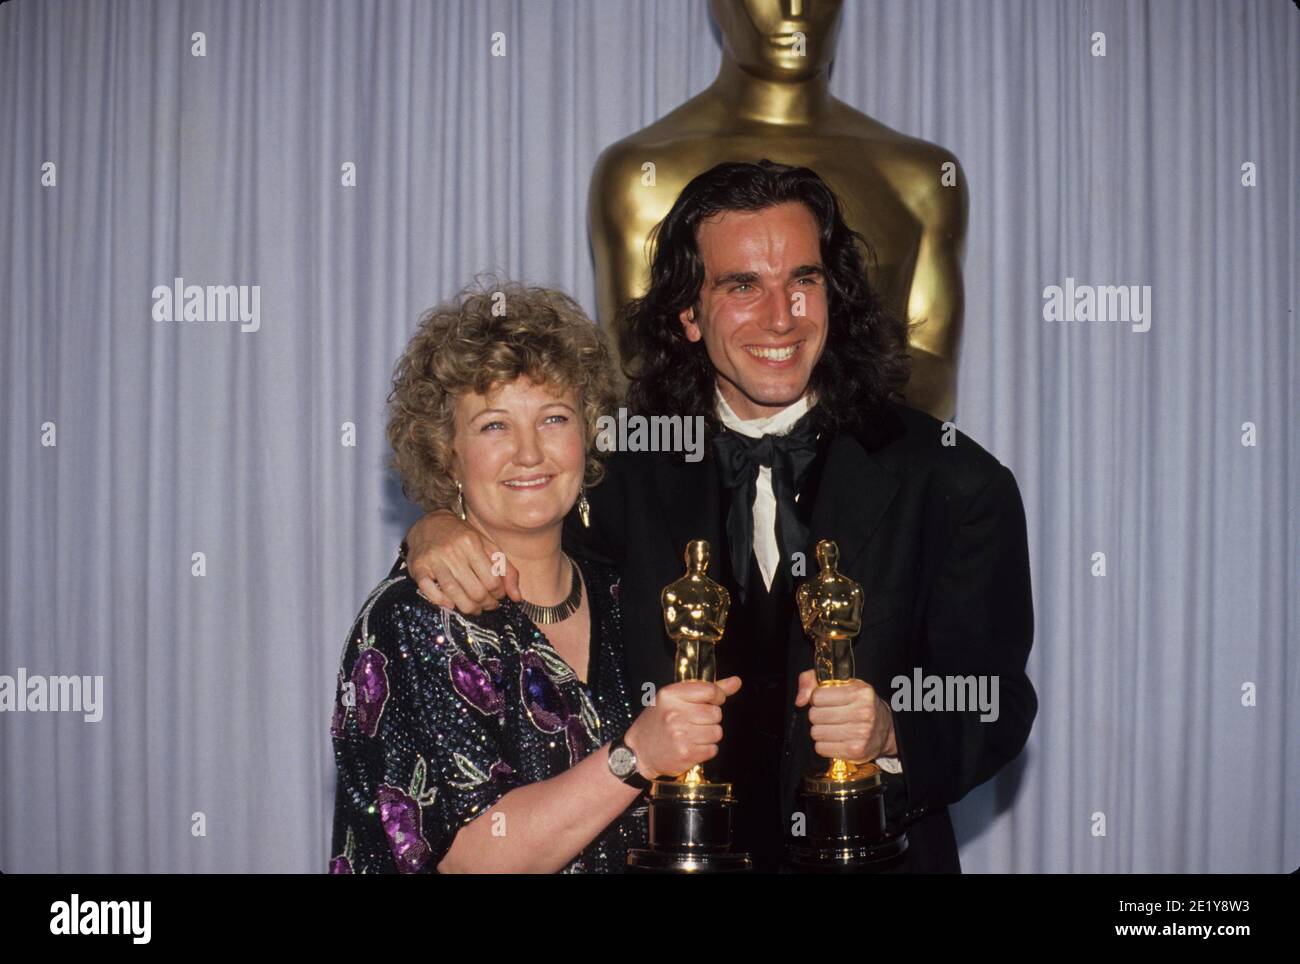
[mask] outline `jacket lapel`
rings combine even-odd
[[[659,498],[658,515],[668,535],[674,560],[673,573],[664,584],[680,577],[685,571],[685,549],[690,540],[705,539],[710,545],[709,576],[719,582],[728,583],[726,540],[722,522],[720,502],[721,485],[714,460],[707,455],[698,463],[685,462],[679,454],[657,458],[654,468],[656,483],[654,488]]]
[[[861,553],[884,516],[899,487],[898,479],[870,455],[857,437],[841,434],[832,440],[812,508],[808,551],[808,577],[815,575],[815,546],[820,539],[833,539],[839,547],[841,571],[847,571]]]

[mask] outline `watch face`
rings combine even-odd
[[[619,747],[611,752],[609,762],[610,768],[621,778],[625,777],[630,774],[635,767],[635,756],[627,747]]]

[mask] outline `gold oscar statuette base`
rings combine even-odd
[[[649,792],[649,847],[629,852],[628,871],[635,873],[738,873],[752,870],[752,860],[748,854],[735,852],[731,848],[736,800],[730,783],[713,783],[703,779],[701,771],[697,768],[679,779],[655,779]]]
[[[797,870],[830,873],[873,873],[887,870],[900,863],[908,845],[906,833],[889,836],[886,825],[883,784],[879,767],[872,763],[854,765],[837,759],[827,770],[810,773],[803,778],[796,809],[805,816],[803,836],[790,836],[787,845],[787,860]]]

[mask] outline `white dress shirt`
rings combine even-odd
[[[767,588],[771,588],[777,565],[781,562],[775,529],[776,521],[776,504],[771,482],[771,469],[767,466],[760,466],[756,487],[756,494],[752,512],[753,546],[758,566]],[[715,388],[716,414],[723,425],[734,432],[757,439],[765,435],[786,435],[814,403],[807,395],[776,413],[755,419],[741,419],[730,406],[720,391]],[[875,762],[884,770],[894,773],[902,773],[901,762],[895,757],[878,757]]]
[[[760,465],[752,514],[755,556],[766,587],[770,590],[777,565],[780,564],[780,552],[775,534],[776,506],[771,480],[771,467]],[[729,430],[751,438],[760,438],[765,435],[786,435],[812,405],[807,395],[776,413],[755,419],[743,420],[736,415],[720,392],[715,388],[717,416]]]

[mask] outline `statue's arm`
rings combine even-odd
[[[624,153],[622,145],[615,144],[605,150],[597,161],[590,183],[588,218],[595,270],[598,321],[611,335],[621,363],[623,357],[622,334],[614,328],[617,310],[629,300],[642,294],[646,279],[647,265],[644,238],[636,238],[637,232],[631,229],[638,221],[636,206],[638,192],[642,190],[640,169]]]
[[[947,151],[938,152],[915,172],[908,194],[909,206],[921,222],[922,230],[914,273],[909,287],[907,313],[911,329],[909,343],[913,359],[913,373],[906,391],[907,403],[945,421],[955,414],[958,355],[963,322],[964,296],[961,261],[966,236],[969,202],[964,173],[957,159]]]

